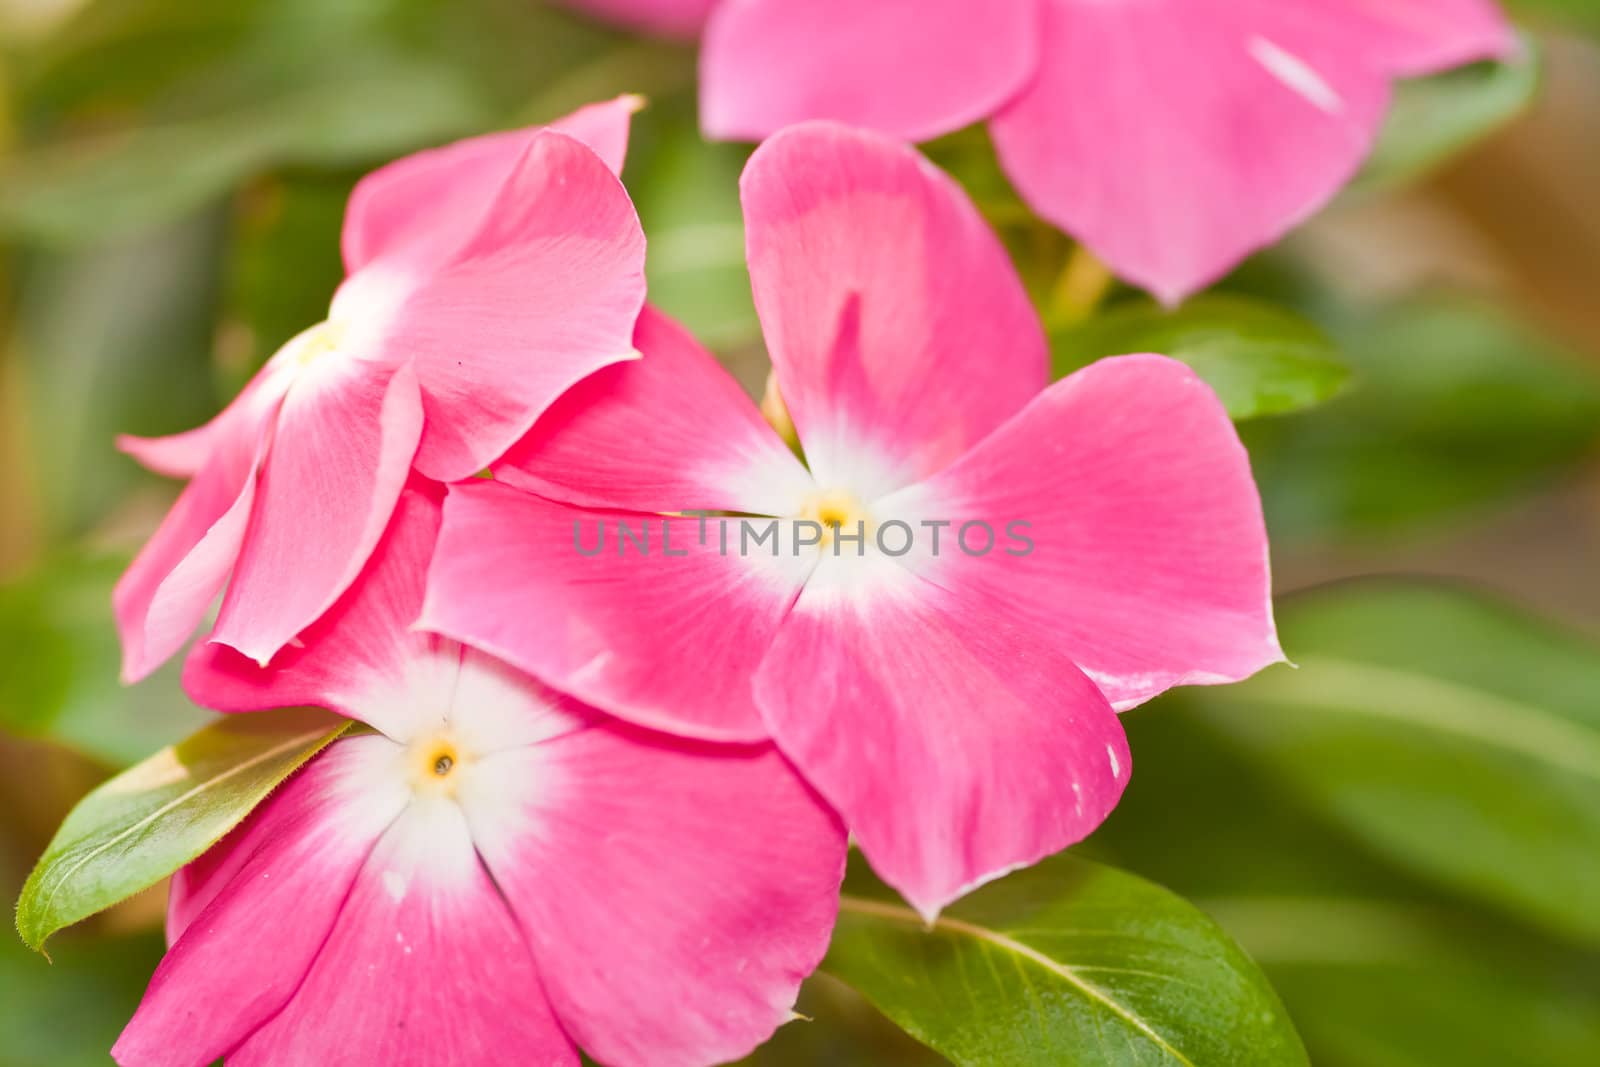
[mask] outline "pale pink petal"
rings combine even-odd
[[[1021,408],[1047,381],[1047,350],[1043,332],[1006,253],[959,186],[906,145],[831,124],[815,123],[789,129],[759,147],[741,182],[752,287],[779,385],[818,483],[872,496],[927,476],[947,464]],[[884,470],[865,476],[858,470],[863,453],[873,455]]]
[[[442,489],[414,479],[395,504],[393,517],[361,574],[335,605],[264,667],[229,646],[204,642],[192,649],[184,668],[184,686],[191,699],[202,706],[224,711],[248,711],[307,704],[333,708],[347,715],[358,715],[362,699],[378,686],[403,682],[411,659],[424,655],[437,640],[410,630],[422,607],[425,577],[439,527]]]
[[[353,190],[346,213],[342,239],[346,270],[353,274],[380,256],[400,257],[417,268],[437,268],[482,227],[486,213],[541,127],[530,127],[479,136],[404,157],[364,177]],[[620,173],[625,157],[631,116],[642,105],[639,97],[628,95],[586,107],[549,125],[590,146],[613,172]]]
[[[749,678],[811,565],[790,553],[740,555],[740,520],[680,518],[580,510],[491,482],[476,482],[451,487],[420,626],[481,648],[583,700],[639,724],[685,735],[720,740],[754,740],[766,736],[751,699]],[[648,538],[649,554],[618,535],[623,522],[635,538]],[[721,551],[726,530],[729,552]]]
[[[1387,76],[1369,55],[1355,54],[1294,6],[1273,0],[1158,0],[1136,3],[1047,0],[1040,74],[991,126],[1002,163],[1020,192],[1039,213],[1082,241],[1119,275],[1172,302],[1218,278],[1252,251],[1272,242],[1321,207],[1355,172],[1374,141],[1389,99]]]
[[[1267,542],[1261,507],[1245,451],[1216,395],[1186,367],[1162,356],[1105,359],[1055,384],[1011,422],[939,477],[878,504],[885,514],[953,521],[940,557],[922,562],[928,578],[947,588],[979,591],[1006,605],[1009,617],[1071,656],[1121,709],[1138,703],[1174,685],[1234,682],[1282,658],[1272,618]],[[968,521],[985,521],[995,533],[995,548],[979,555],[989,539],[980,526],[968,532],[969,553],[950,541]]]
[[[614,22],[650,32],[674,37],[691,38],[698,35],[719,0],[560,0],[568,6]]]
[[[744,513],[778,515],[797,514],[814,486],[807,472],[759,413],[744,391],[683,327],[648,307],[638,321],[633,343],[644,358],[604,368],[568,390],[494,469],[496,479],[557,499],[582,505],[650,511],[723,510]]]
[[[577,1050],[552,1015],[526,942],[476,854],[461,809],[447,799],[418,799],[389,827],[362,868],[324,946],[288,1005],[228,1056],[230,1067],[278,1067],[282,1065],[338,1063],[397,1067],[479,1067],[486,1064],[577,1065]]]
[[[1093,830],[1113,808],[1129,776],[1129,754],[1119,721],[1101,693],[1046,636],[1013,619],[1007,604],[975,594],[954,594],[925,581],[897,561],[875,554],[860,557],[825,557],[783,624],[755,679],[756,697],[775,740],[810,782],[839,810],[874,869],[928,919],[971,888],[1075,843]]]
[[[263,664],[332,605],[359,573],[385,529],[408,473],[421,431],[422,413],[416,378],[408,366],[393,371],[333,351],[301,371],[284,402],[260,480],[258,498],[211,641],[224,643]]]
[[[477,845],[530,940],[557,1016],[594,1059],[619,1067],[690,1067],[739,1059],[789,1018],[799,984],[818,964],[827,946],[843,870],[846,837],[836,818],[771,747],[711,746],[680,742],[615,723],[571,733],[541,745],[497,754],[475,767],[471,788],[482,790],[488,805],[463,796]],[[520,807],[502,810],[513,797]]]
[[[112,602],[123,649],[122,679],[129,684],[141,680],[179,649],[202,621],[238,556],[256,492],[254,442],[239,441],[219,450],[197,474],[116,585]]]
[[[482,227],[439,272],[425,279],[398,306],[385,334],[384,351],[389,358],[414,360],[424,397],[426,423],[416,465],[424,474],[441,481],[459,480],[483,470],[531,427],[539,415],[573,384],[604,366],[635,357],[631,336],[644,300],[644,238],[632,206],[618,179],[590,149],[562,133],[545,130],[535,135],[485,215]]]
[[[281,1010],[294,994],[323,943],[372,844],[405,803],[404,791],[381,787],[364,767],[387,741],[375,736],[338,741],[283,786],[250,817],[263,831],[241,836],[254,848],[227,883],[191,921],[155,973],[138,1010],[111,1052],[122,1067],[206,1067]]]
[[[702,54],[702,127],[713,138],[758,140],[792,124],[811,119],[838,120],[910,140],[923,140],[953,131],[989,116],[1027,82],[1037,63],[1039,0],[871,0],[724,0],[706,28]]]
[[[160,437],[148,438],[125,434],[116,436],[117,449],[133,458],[142,466],[155,473],[174,478],[191,478],[198,474],[217,446],[219,416],[217,420],[181,433]]]

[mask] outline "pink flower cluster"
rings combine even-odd
[[[711,1064],[744,1056],[790,1016],[799,984],[823,958],[851,836],[879,875],[927,918],[974,887],[1083,839],[1115,806],[1133,766],[1117,713],[1176,685],[1232,682],[1278,660],[1263,517],[1245,453],[1216,396],[1183,365],[1155,354],[1111,358],[1051,384],[1045,337],[1003,248],[955,182],[891,136],[825,121],[792,124],[757,148],[741,181],[749,271],[776,383],[798,443],[785,440],[692,335],[645,302],[644,235],[619,177],[635,100],[623,97],[545,127],[478,138],[401,160],[364,179],[351,198],[342,241],[348,272],[325,321],[290,341],[216,420],[178,437],[123,442],[136,459],[189,484],[115,592],[130,681],[179,651],[222,595],[213,630],[187,656],[184,683],[196,702],[228,712],[320,704],[370,727],[330,746],[173,883],[167,956],[113,1053],[121,1064],[577,1064],[579,1047],[609,1065]],[[869,100],[896,133],[927,134],[1004,106],[999,128],[1049,123],[1014,98],[1048,43],[1114,59],[1126,50],[1068,35],[1054,22],[1173,17],[1184,54],[1147,59],[1149,77],[1204,67],[1202,44],[1275,5],[1240,4],[1177,19],[1164,1],[915,4],[935,35],[891,35],[911,5],[888,0],[845,19],[842,4],[726,0],[711,24],[707,61],[712,125],[741,134],[788,123],[814,95],[760,76],[837,63],[845,99]],[[1103,134],[1106,153],[1130,152],[1211,197],[1160,132],[1134,118]],[[922,53],[900,62],[898,89],[867,92],[839,50],[870,34]],[[764,20],[782,22],[798,55],[730,70],[715,50]],[[629,526],[671,535],[659,551],[580,551],[576,531]],[[1075,60],[1059,106],[1102,88],[1146,100],[1163,95]],[[1161,229],[1174,217],[1087,194],[1085,211]],[[726,534],[758,515],[781,529],[774,547],[729,552]],[[1027,550],[967,550],[973,526],[1022,531]],[[835,40],[800,33],[813,6],[852,27]],[[1264,74],[1310,92],[1286,50]],[[1189,101],[1240,89],[1209,71]],[[1374,4],[1304,3],[1303,33],[1325,12]],[[893,552],[875,535],[893,526],[923,534]],[[1253,118],[1230,128],[1239,146],[1260,146]],[[1277,45],[1311,45],[1272,15]],[[726,101],[729,78],[749,86],[742,111]]]
[[[1091,247],[1117,274],[1172,302],[1203,286],[1322,207],[1350,177],[1374,145],[1395,80],[1512,53],[1517,42],[1492,0],[566,0],[574,6],[662,33],[701,37],[702,126],[712,138],[759,139],[804,119],[835,119],[914,140],[929,139],[986,119],[1005,170],[1034,211]]]

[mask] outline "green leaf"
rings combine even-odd
[[[24,885],[17,907],[17,927],[25,942],[39,950],[50,935],[148,887],[198,856],[248,815],[274,787],[347,729],[351,723],[315,709],[291,709],[227,717],[107,781],[88,795],[70,813]]]
[[[1055,375],[1062,376],[1105,356],[1145,352],[1164,354],[1187,364],[1218,393],[1232,418],[1239,419],[1290,412],[1316,405],[1338,394],[1349,378],[1349,371],[1338,361],[1336,348],[1314,324],[1291,312],[1249,298],[1227,295],[1201,296],[1172,311],[1143,302],[1118,306],[1075,327],[1056,332],[1051,338]]]
[[[1305,1053],[1280,1001],[1257,968],[1214,922],[1177,896],[1119,870],[1063,855],[986,888],[963,901],[926,929],[917,914],[894,901],[846,895],[825,970],[856,988],[892,1020],[960,1066],[1224,1064],[1243,1066],[1307,1063]]]
[[[23,736],[43,737],[118,768],[134,763],[164,741],[199,728],[211,717],[188,701],[180,685],[181,661],[170,662],[153,676],[131,687],[118,684],[121,646],[109,608],[112,588],[128,563],[127,557],[65,552],[0,585],[0,647],[7,650],[6,670],[0,672],[0,729]]]
[[[1600,955],[1545,941],[1496,911],[1484,910],[1385,862],[1226,741],[1195,705],[1204,690],[1176,691],[1124,716],[1136,770],[1121,803],[1086,846],[1099,856],[1181,891],[1220,923],[1263,968],[1284,1001],[1318,1067],[1503,1067],[1509,1063],[1576,1064],[1592,1061],[1600,1026],[1600,1004],[1588,991],[1600,987]]]
[[[1541,66],[1538,51],[1531,38],[1522,38],[1522,54],[1506,62],[1482,62],[1420,79],[1401,83],[1378,143],[1354,188],[1383,186],[1414,178],[1458,154],[1524,112],[1539,89]]]
[[[1600,944],[1600,732],[1600,646],[1473,594],[1430,584],[1368,581],[1338,585],[1293,599],[1279,615],[1283,642],[1300,670],[1274,669],[1223,693],[1193,695],[1207,717],[1287,787],[1400,867],[1510,909],[1558,933]]]
[[[1275,545],[1301,540],[1322,544],[1345,538],[1391,535],[1541,487],[1589,456],[1600,441],[1600,376],[1580,357],[1558,348],[1495,310],[1456,301],[1431,300],[1397,305],[1381,314],[1337,323],[1335,335],[1360,384],[1339,401],[1292,420],[1262,420],[1243,427]]]

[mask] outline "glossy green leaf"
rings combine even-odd
[[[1506,62],[1483,62],[1400,84],[1378,143],[1355,187],[1385,185],[1414,177],[1450,159],[1522,113],[1533,100],[1539,87],[1541,66],[1533,40],[1524,37],[1522,54]]]
[[[852,985],[893,1021],[961,1067],[1048,1065],[1258,1065],[1305,1064],[1307,1058],[1280,1002],[1258,969],[1215,923],[1179,897],[1122,871],[1063,855],[987,887],[957,904],[928,929],[916,914],[896,901],[846,894],[825,970]]]
[[[68,816],[25,884],[17,906],[17,927],[25,942],[38,950],[52,934],[146,888],[198,856],[244,818],[280,782],[348,728],[350,722],[313,709],[290,709],[227,717],[107,781],[82,800]]]
[[[1600,944],[1600,742],[1600,646],[1467,592],[1421,583],[1355,582],[1296,597],[1279,612],[1284,647],[1301,669],[1275,668],[1242,685],[1194,697],[1207,717],[1281,782],[1357,837],[1404,869],[1500,904],[1555,931]]]
[[[1105,356],[1147,352],[1167,355],[1188,365],[1216,391],[1235,420],[1289,412],[1319,404],[1338,394],[1350,376],[1331,341],[1312,323],[1289,311],[1236,295],[1201,296],[1172,311],[1141,302],[1116,307],[1075,327],[1056,332],[1051,338],[1055,373],[1060,377]]]
[[[67,746],[102,763],[120,768],[137,761],[167,740],[197,730],[210,717],[187,700],[180,685],[181,659],[168,664],[155,674],[134,686],[119,685],[120,644],[110,609],[111,590],[128,563],[127,557],[65,552],[0,585],[0,647],[7,650],[7,666],[0,674],[0,729],[19,735],[43,738]]]

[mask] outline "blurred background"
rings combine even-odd
[[[1049,325],[1062,371],[1099,354],[1158,346],[1191,361],[1228,396],[1239,361],[1252,368],[1243,430],[1266,498],[1285,646],[1298,663],[1236,688],[1171,695],[1127,716],[1137,769],[1123,806],[1082,850],[1163,883],[1205,907],[1267,968],[1319,1065],[1600,1064],[1600,209],[1600,1],[1522,0],[1511,5],[1534,47],[1527,62],[1469,69],[1404,88],[1384,144],[1361,180],[1317,220],[1173,317],[1154,313],[1137,294],[1103,287],[1066,240],[1033,220],[1004,185],[981,130],[954,135],[928,151],[965,182],[1006,237]],[[651,299],[689,324],[756,393],[766,369],[743,266],[736,180],[748,148],[702,144],[695,128],[692,48],[630,36],[531,0],[0,0],[0,892],[10,901],[69,806],[96,782],[203,723],[168,669],[132,690],[120,687],[109,590],[176,492],[112,450],[114,433],[171,433],[207,419],[284,340],[322,317],[341,274],[337,239],[345,195],[363,171],[409,150],[485,130],[536,122],[623,91],[647,94],[625,177],[650,237]],[[100,1065],[161,953],[159,888],[55,939],[52,964],[0,935],[0,1067]],[[791,1025],[757,1059],[761,1064],[937,1064],[836,984],[817,978],[801,1006],[816,1021]]]

